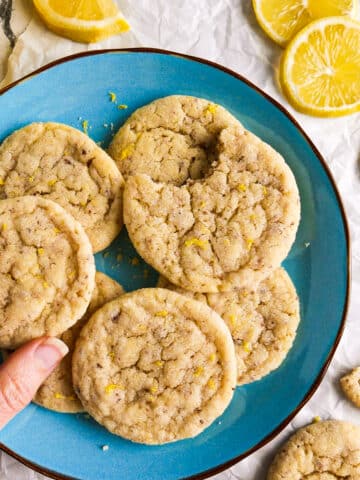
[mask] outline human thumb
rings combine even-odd
[[[31,341],[20,348],[9,357],[4,364],[0,365],[0,429],[19,412],[31,401],[39,387],[68,352],[68,348],[61,340],[51,337],[43,337]]]

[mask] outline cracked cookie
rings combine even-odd
[[[231,401],[236,382],[236,363],[233,343],[229,331],[220,316],[204,304],[166,289],[139,289],[107,304],[95,313],[81,331],[73,356],[73,378],[75,390],[86,410],[100,423],[113,433],[133,441],[148,444],[161,444],[195,436],[211,424],[225,409]]]
[[[0,200],[0,348],[15,348],[29,340],[43,335],[58,336],[73,325],[86,312],[94,286],[95,268],[91,245],[81,225],[70,215],[56,203],[39,197],[27,196],[13,199]]]
[[[355,406],[360,407],[360,367],[356,367],[352,372],[340,379],[340,384],[344,393],[348,398]]]
[[[283,268],[278,268],[254,290],[241,290],[219,293],[193,293],[170,284],[164,277],[160,277],[158,287],[167,288],[205,303],[222,317],[230,330],[234,343],[237,362],[237,385],[247,384],[260,379],[280,366],[293,344],[300,319],[299,302],[294,285],[286,272]]]
[[[268,472],[267,480],[298,480],[302,479],[313,480],[335,480],[339,479],[356,480],[360,479],[360,427],[343,421],[330,420],[312,424],[297,431],[283,447],[276,456]]]
[[[105,249],[118,234],[122,226],[122,206],[123,178],[112,159],[85,134],[74,128],[59,123],[33,123],[15,132],[4,141],[0,148],[0,199],[12,198],[27,195],[41,196],[57,202],[83,226],[89,238],[95,252]]]
[[[131,239],[139,254],[151,265],[174,284],[191,291],[204,292],[227,291],[240,288],[253,288],[276,268],[287,255],[295,238],[300,218],[300,199],[294,176],[282,157],[268,145],[243,128],[231,128],[224,129],[219,137],[217,160],[204,178],[188,182],[180,187],[174,185],[154,182],[148,175],[136,175],[128,178],[124,192],[124,219]]]
[[[118,297],[124,293],[123,289],[117,282],[101,272],[96,272],[95,279],[95,287],[93,291],[90,303],[84,316],[72,327],[60,336],[61,340],[65,342],[69,349],[69,352],[54,371],[50,375],[41,386],[38,390],[33,400],[36,403],[51,410],[66,413],[73,413],[80,412],[84,410],[73,388],[72,377],[72,354],[75,347],[75,342],[79,335],[81,330],[93,313],[106,303]]]
[[[231,125],[240,125],[239,121],[221,106],[204,99],[188,96],[175,95],[158,99],[134,112],[116,134],[109,148],[109,153],[114,159],[125,178],[135,174],[146,174],[156,181],[181,185],[189,179],[197,179],[204,176],[214,159],[215,147],[219,133],[225,128]]]

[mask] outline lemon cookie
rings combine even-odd
[[[230,330],[235,346],[238,375],[237,379],[238,385],[245,384],[258,380],[280,366],[292,346],[300,319],[299,302],[294,285],[286,272],[283,268],[278,268],[254,290],[241,290],[219,293],[193,293],[172,285],[163,276],[159,280],[158,287],[168,288],[205,303],[214,310],[223,318]]]
[[[340,383],[343,391],[348,398],[355,406],[360,407],[360,367],[356,367],[352,372],[340,379]]]
[[[0,199],[11,198],[26,195],[36,195],[52,200],[58,203],[82,224],[92,244],[94,253],[108,246],[120,231],[122,224],[122,201],[123,179],[113,160],[86,135],[74,128],[59,123],[33,123],[15,132],[3,142],[0,148]]]
[[[194,179],[201,178],[206,172],[214,159],[214,151],[219,133],[229,125],[239,125],[238,120],[222,107],[207,100],[190,96],[173,95],[159,99],[135,111],[116,134],[109,148],[109,153],[115,160],[120,170],[125,177],[136,174],[148,174],[153,180],[178,185],[185,183],[187,179]]]
[[[275,458],[268,472],[267,480],[298,480],[302,479],[315,480],[335,480],[340,478],[350,480],[358,480],[360,476],[360,467],[359,463],[360,453],[360,427],[341,421],[331,420],[315,423],[297,431],[283,447]]]
[[[84,407],[95,419],[113,433],[136,442],[151,444],[160,444],[195,436],[211,424],[225,409],[231,400],[236,382],[236,363],[233,343],[229,331],[221,318],[206,305],[165,289],[143,289],[125,295],[107,304],[95,313],[82,330],[73,355],[73,379],[75,388]]]
[[[51,374],[42,385],[37,392],[33,400],[36,403],[48,409],[66,413],[74,413],[83,411],[83,408],[73,388],[72,379],[72,354],[75,347],[76,340],[79,335],[81,330],[92,314],[106,303],[118,297],[124,293],[123,289],[117,282],[101,272],[96,272],[95,279],[95,287],[91,297],[91,301],[85,314],[75,325],[61,335],[61,340],[65,342],[69,349],[69,354],[64,358],[56,369]]]
[[[220,134],[218,146],[218,159],[204,179],[196,180],[179,187],[174,185],[154,182],[149,176],[141,175],[132,176],[127,180],[124,193],[124,218],[131,239],[138,252],[145,260],[173,283],[190,291],[207,292],[227,291],[238,288],[253,288],[276,268],[287,255],[295,237],[300,217],[300,200],[294,176],[282,157],[269,146],[249,132],[241,128],[227,128]]]
[[[95,268],[91,245],[81,225],[56,203],[39,197],[27,196],[0,201],[0,348],[14,348],[29,340],[43,335],[58,336],[73,325],[86,312],[94,286]]]

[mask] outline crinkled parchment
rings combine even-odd
[[[353,253],[353,274],[352,297],[346,331],[337,353],[322,384],[312,399],[284,431],[273,442],[229,470],[212,478],[219,480],[237,479],[246,480],[262,480],[268,465],[280,443],[294,430],[311,421],[315,417],[344,419],[360,424],[360,412],[342,396],[338,386],[338,379],[351,368],[360,364],[360,348],[356,339],[360,338],[360,242],[360,114],[338,119],[317,119],[294,112],[279,92],[274,80],[281,49],[267,39],[256,24],[250,0],[166,0],[138,0],[134,2],[127,0],[119,0],[119,5],[130,22],[132,30],[124,35],[115,37],[92,46],[77,44],[48,32],[30,8],[24,6],[29,0],[14,0],[14,28],[16,34],[24,30],[18,37],[15,47],[8,61],[8,69],[3,85],[57,58],[84,50],[105,48],[142,46],[163,48],[206,58],[222,64],[244,75],[279,101],[295,116],[322,153],[333,173],[343,197],[351,229]],[[3,453],[0,459],[0,480],[37,480],[46,478],[31,471]],[[6,39],[0,35],[0,66],[6,59],[10,50]]]

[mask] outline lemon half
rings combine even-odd
[[[280,83],[290,102],[300,111],[320,116],[339,116],[360,111],[360,22],[348,17],[329,17],[312,22],[295,36],[285,50],[280,67]]]
[[[80,42],[91,43],[99,41],[112,35],[126,31],[130,28],[123,15],[112,0],[75,0],[71,1],[65,0],[32,0],[40,16],[49,28],[56,33],[72,40]]]

